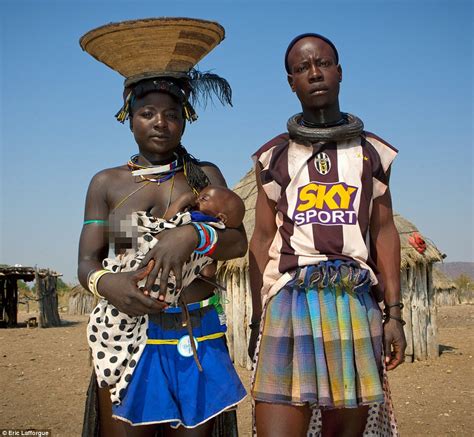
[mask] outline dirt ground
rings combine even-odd
[[[70,316],[62,314],[64,324],[61,328],[42,329],[21,327],[17,329],[0,329],[0,385],[2,394],[0,400],[0,429],[51,429],[53,436],[79,436],[81,432],[84,400],[90,372],[85,334],[86,316]],[[464,305],[453,307],[443,307],[438,310],[439,337],[441,356],[435,360],[405,364],[390,374],[392,393],[402,436],[463,436],[474,435],[474,420],[472,415],[474,350],[472,333],[474,326],[474,305]],[[239,427],[241,437],[250,436],[250,401],[246,400],[239,410]],[[248,387],[249,371],[240,370],[241,377]],[[20,321],[33,314],[20,313]]]

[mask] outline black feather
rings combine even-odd
[[[206,106],[208,101],[212,101],[215,95],[223,105],[229,104],[228,105],[232,106],[232,90],[230,85],[227,80],[213,73],[207,72],[203,72],[193,69],[188,74],[191,87],[190,100],[193,105],[197,103]]]

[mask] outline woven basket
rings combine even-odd
[[[125,86],[136,82],[144,78],[168,75],[178,76],[186,73],[192,68],[207,54],[223,40],[225,36],[224,28],[215,22],[205,20],[185,18],[164,18],[157,18],[125,21],[102,26],[92,30],[83,35],[80,40],[80,45],[82,49],[126,78]]]

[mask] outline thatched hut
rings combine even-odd
[[[451,306],[459,304],[460,302],[458,291],[458,288],[455,283],[436,267],[433,270],[433,287],[435,295],[435,302],[437,306]]]
[[[43,328],[53,326],[60,326],[61,322],[59,316],[58,308],[57,279],[61,274],[49,269],[41,269],[30,267],[16,266],[0,266],[0,326],[11,327],[17,326],[18,301],[18,288],[17,281],[22,280],[26,282],[35,281],[35,299],[38,303],[39,317],[38,326]]]
[[[403,317],[406,321],[405,331],[407,339],[407,361],[422,360],[438,356],[438,350],[436,314],[432,274],[432,264],[442,260],[443,256],[431,242],[427,242],[427,247],[423,254],[418,253],[407,241],[411,234],[418,231],[414,225],[396,213],[394,217],[401,241],[401,276],[402,298],[405,305],[403,312]],[[218,272],[219,281],[227,287],[227,295],[226,312],[228,316],[228,339],[229,347],[235,363],[241,366],[250,368],[251,362],[247,354],[247,344],[250,333],[248,326],[251,315],[251,299],[249,282],[248,255],[247,256],[220,264]],[[244,200],[246,207],[246,214],[244,223],[249,239],[253,232],[255,215],[255,205],[257,193],[254,171],[250,170],[244,177],[233,189]]]
[[[95,301],[93,294],[89,291],[85,289],[79,284],[78,284],[71,289],[68,304],[68,315],[81,315],[90,314],[90,313],[94,307]]]

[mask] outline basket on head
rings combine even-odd
[[[80,40],[81,48],[97,59],[125,77],[125,87],[144,79],[161,76],[179,77],[186,74],[207,54],[223,40],[225,36],[224,28],[216,22],[198,19],[161,17],[155,18],[125,21],[102,26],[92,30],[83,35]]]

